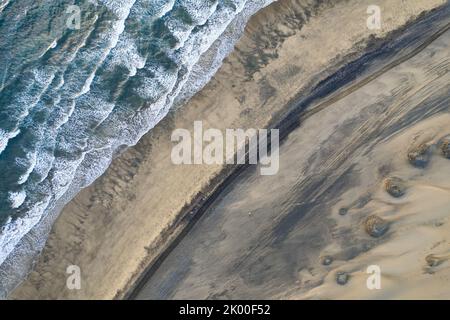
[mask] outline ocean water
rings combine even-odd
[[[66,202],[82,188],[90,184],[105,171],[114,155],[125,147],[133,145],[163,118],[174,105],[181,105],[207,82],[233,47],[249,17],[273,0],[65,0],[0,0],[0,265],[7,259],[23,238],[50,213]],[[43,243],[44,232],[31,240]]]

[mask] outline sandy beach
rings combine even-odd
[[[378,1],[382,11],[382,30],[369,30],[366,25],[368,1],[294,1],[280,0],[257,13],[247,25],[245,33],[212,80],[185,105],[170,114],[134,146],[117,157],[104,175],[74,198],[64,209],[53,227],[45,247],[28,278],[10,294],[9,299],[107,299],[128,297],[140,282],[142,291],[136,298],[244,298],[250,295],[254,298],[404,298],[421,297],[425,286],[430,298],[449,297],[448,286],[441,283],[448,278],[448,177],[444,175],[450,164],[439,152],[444,138],[449,135],[448,98],[448,34],[443,31],[448,23],[444,18],[420,27],[416,39],[401,44],[404,27],[416,23],[447,2],[442,0]],[[280,150],[282,171],[270,181],[261,181],[250,168],[230,182],[228,197],[216,196],[223,204],[220,210],[201,218],[181,241],[154,271],[160,274],[161,283],[144,275],[196,216],[217,189],[224,189],[223,182],[239,167],[215,165],[174,165],[170,160],[172,131],[176,128],[192,129],[194,120],[202,120],[204,126],[223,130],[227,128],[269,128],[284,123],[302,123],[285,140]],[[425,170],[414,167],[407,160],[408,150],[424,143],[430,146],[433,155]],[[384,275],[382,293],[365,290],[365,265],[380,264]],[[361,226],[373,214],[390,223],[386,237],[372,239]],[[402,178],[408,186],[406,197],[392,200],[383,188],[383,180],[395,175]],[[82,290],[68,290],[66,286],[66,267],[73,264],[81,267]],[[335,73],[346,68],[353,61],[359,61],[363,71],[341,84]],[[346,286],[336,285],[336,272],[346,272],[350,278]],[[229,257],[219,269],[204,267],[225,254]],[[177,262],[176,250],[183,250],[189,259],[184,265]],[[184,273],[165,284],[164,272]],[[324,256],[331,256],[335,262],[325,268],[320,264]],[[364,58],[369,51],[375,55],[366,64]],[[314,235],[318,239],[313,247],[307,240]],[[398,40],[398,48],[383,46]],[[291,207],[302,201],[302,210]],[[345,215],[338,214],[343,207],[347,210]],[[286,122],[286,115],[297,114]],[[266,196],[269,185],[273,196]],[[323,176],[332,177],[324,183]],[[269,271],[258,270],[265,265]],[[167,288],[161,295],[160,286]]]

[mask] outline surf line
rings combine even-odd
[[[279,169],[279,129],[271,129],[270,134],[268,129],[226,129],[224,133],[218,129],[211,128],[204,130],[202,121],[194,121],[193,130],[193,136],[189,130],[180,128],[173,130],[170,141],[178,143],[172,148],[171,157],[172,162],[177,165],[186,164],[203,164],[212,165],[216,164],[220,165],[227,164],[260,164],[260,171],[261,175],[273,175],[277,173]],[[268,151],[270,146],[270,154]]]

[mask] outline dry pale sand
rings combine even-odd
[[[314,7],[316,1],[281,0],[258,13],[250,22],[243,37],[211,82],[186,105],[169,116],[137,144],[114,161],[107,173],[68,204],[55,224],[45,248],[29,278],[10,295],[10,299],[39,298],[78,299],[83,298],[107,299],[121,297],[129,290],[142,272],[161,252],[182,229],[189,217],[184,207],[195,200],[201,203],[221,181],[223,167],[202,165],[188,166],[174,166],[170,160],[171,143],[170,136],[174,128],[192,128],[193,120],[203,120],[204,126],[221,129],[230,128],[262,128],[281,118],[299,97],[308,95],[317,83],[350,61],[362,55],[368,43],[372,43],[373,35],[381,38],[412,20],[422,13],[445,3],[445,0],[377,1],[382,9],[383,29],[376,32],[366,29],[366,9],[373,1],[330,1]],[[66,267],[71,264],[79,265],[82,271],[82,290],[71,290],[66,289]],[[333,292],[325,287],[317,287],[317,290]],[[294,297],[294,293],[287,292],[285,296]],[[314,142],[315,136],[307,136]]]
[[[412,126],[380,144],[358,162],[361,179],[360,185],[345,191],[339,204],[349,203],[364,190],[373,191],[371,199],[362,209],[350,211],[348,218],[336,219],[336,228],[346,229],[353,237],[361,237],[364,232],[364,223],[358,221],[362,215],[375,214],[390,224],[386,238],[366,252],[346,261],[339,261],[330,267],[323,284],[303,294],[289,293],[284,296],[295,299],[303,298],[350,299],[450,299],[450,160],[443,157],[439,149],[440,139],[450,135],[450,116],[448,107],[445,114],[435,116]],[[392,198],[385,192],[380,179],[374,179],[376,169],[387,165],[391,168],[389,174],[403,178],[407,187],[406,195],[398,199]],[[431,161],[426,169],[417,169],[407,163],[406,156],[409,147],[426,142],[433,147]],[[368,290],[366,283],[369,276],[366,269],[371,265],[379,266],[381,273],[381,288],[377,290]],[[332,256],[343,251],[341,245],[335,242],[325,248],[323,254]],[[350,279],[344,287],[336,284],[336,274],[343,271],[349,273]]]
[[[333,99],[317,112],[303,115],[301,125],[287,136],[280,148],[280,172],[273,176],[260,176],[258,168],[246,170],[229,185],[221,197],[210,206],[199,221],[168,256],[137,294],[138,299],[218,299],[271,298],[294,299],[435,298],[450,299],[450,225],[450,161],[447,137],[450,138],[450,45],[450,29],[446,31],[420,51],[366,82],[366,73],[357,79],[346,96],[340,95],[342,89],[336,93],[339,99]],[[368,266],[379,266],[381,273],[381,289],[370,291],[366,285]]]

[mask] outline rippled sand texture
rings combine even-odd
[[[234,53],[230,55],[212,81],[184,107],[164,120],[134,148],[121,155],[101,179],[78,196],[65,209],[54,227],[48,242],[33,272],[23,285],[12,294],[10,298],[109,298],[123,295],[146,267],[180,231],[189,218],[188,211],[182,209],[194,199],[199,203],[208,196],[221,177],[222,168],[218,166],[175,166],[170,163],[170,133],[175,128],[191,128],[193,120],[203,120],[206,127],[222,128],[247,127],[264,127],[281,119],[284,113],[295,106],[294,101],[316,94],[311,90],[322,80],[350,61],[362,56],[367,47],[376,46],[372,32],[366,28],[366,10],[371,1],[339,1],[333,4],[325,2],[318,6],[312,1],[286,1],[275,3],[254,17]],[[204,260],[213,263],[212,256],[199,256],[198,270],[180,269],[182,275],[170,282],[161,294],[145,291],[144,296],[170,297],[179,295],[214,296],[235,286],[210,291],[208,276],[226,276],[225,267],[247,255],[256,260],[247,238],[231,238],[211,225],[204,229],[206,243],[211,245],[205,248],[201,241],[186,247],[184,266],[190,266],[190,260],[197,250],[207,252],[226,250],[234,241],[240,250],[238,255],[230,254],[229,259],[222,259],[223,265],[219,271],[204,272],[205,278],[200,279],[195,276],[198,271],[208,267]],[[444,1],[398,1],[381,1],[385,26],[375,35],[381,38],[424,12],[444,3]],[[313,155],[320,147],[315,144],[319,130],[322,135],[333,129],[339,132],[337,116],[350,117],[357,115],[358,109],[354,103],[345,105],[348,109],[332,114],[336,108],[329,106],[322,111],[333,115],[329,126],[319,117],[308,122],[315,130],[295,133],[306,140],[296,146],[297,156]],[[273,207],[276,199],[257,190],[268,190],[267,185],[250,184],[246,190],[243,183],[240,192],[253,192],[258,206],[267,207],[260,217],[270,216],[267,221],[254,221],[252,231],[255,235],[264,228],[273,228],[273,218],[282,219],[289,211],[280,211],[280,206]],[[80,265],[83,275],[82,291],[70,291],[65,288],[66,268],[70,264]],[[286,169],[272,179],[285,177],[287,186],[297,177],[301,186],[302,162],[298,158],[290,165],[286,156]],[[242,221],[232,220],[237,217],[258,219],[258,215],[239,209],[240,214],[229,214],[232,225],[240,226]],[[289,248],[277,251],[283,256],[294,250],[299,257],[302,253],[299,243],[294,242]],[[251,291],[253,299],[265,293],[242,286],[242,291],[235,291],[235,296]],[[267,276],[263,268],[249,272],[244,263],[242,271],[260,277]],[[280,226],[280,247],[293,234],[281,228]],[[240,205],[249,206],[255,203],[247,193],[248,199],[242,198]],[[257,268],[264,266],[262,257],[261,263],[249,264]],[[282,294],[268,289],[267,295]],[[188,286],[190,279],[201,282]],[[260,239],[262,246],[271,240]],[[173,270],[177,266],[168,264],[167,269]],[[262,288],[269,288],[270,284],[261,283]],[[249,228],[249,223],[243,223],[241,228]],[[288,277],[291,273],[283,271],[282,275]],[[283,269],[285,264],[281,263],[276,268]],[[175,280],[179,280],[179,287],[175,288]],[[273,189],[281,185],[274,182]],[[326,224],[321,220],[320,224],[325,228]],[[285,285],[283,292],[291,288]],[[219,220],[217,228],[223,227]],[[382,99],[374,94],[373,99]],[[285,222],[294,228],[294,223]],[[403,96],[400,89],[399,99]],[[288,268],[295,268],[295,263]]]
[[[280,148],[280,174],[270,177],[260,176],[257,169],[248,170],[226,189],[222,198],[207,211],[202,219],[171,253],[139,294],[138,298],[162,299],[171,298],[321,298],[331,299],[396,298],[450,298],[450,160],[449,153],[450,123],[450,31],[447,31],[422,51],[367,83],[358,78],[350,94],[329,104],[313,115],[305,115],[299,128],[292,132]],[[381,269],[381,289],[371,291],[366,286],[366,267],[377,264]]]

